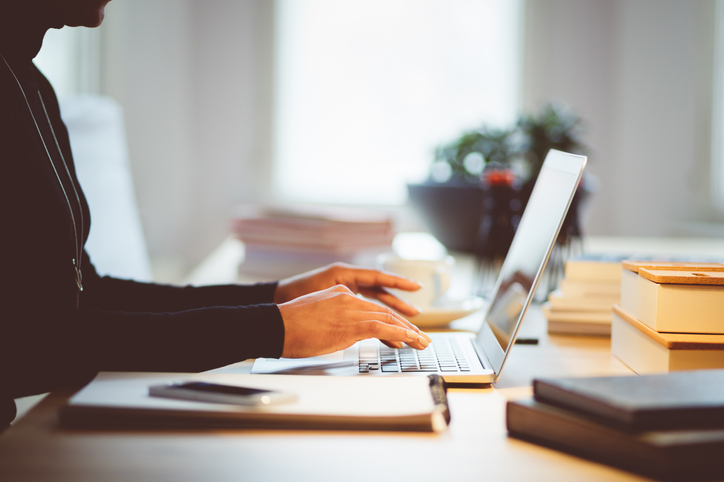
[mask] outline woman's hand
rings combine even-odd
[[[368,298],[376,299],[403,314],[409,316],[414,316],[418,314],[419,310],[387,291],[387,288],[393,288],[409,291],[414,291],[420,288],[419,284],[412,280],[376,270],[360,268],[340,263],[336,263],[332,265],[279,281],[273,301],[278,304],[288,302],[298,297],[340,285],[347,287],[353,293],[358,293]]]
[[[388,346],[399,348],[403,342],[414,348],[423,349],[428,346],[430,339],[416,327],[389,308],[359,298],[345,285],[337,285],[330,288],[297,297],[287,302],[278,305],[285,325],[285,337],[282,356],[288,358],[297,358],[315,356],[330,353],[347,348],[358,341],[369,338],[377,338],[384,341]]]

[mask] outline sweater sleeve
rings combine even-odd
[[[4,381],[3,391],[13,398],[50,391],[56,388],[87,380],[100,370],[137,371],[202,371],[259,356],[280,357],[284,341],[284,327],[277,305],[262,304],[248,306],[199,308],[174,312],[142,313],[38,306],[21,309],[3,308],[3,318],[13,321],[3,325],[3,346],[0,352],[0,380]]]
[[[152,283],[144,283],[98,275],[88,256],[84,253],[83,270],[83,281],[84,291],[81,296],[81,306],[94,309],[142,312],[155,312],[178,311],[215,306],[244,306],[273,303],[277,283],[260,283],[252,285],[223,285],[196,287],[190,286],[175,286]]]

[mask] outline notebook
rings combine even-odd
[[[251,373],[284,373],[379,376],[440,374],[447,383],[493,383],[498,380],[551,252],[564,219],[580,181],[587,158],[551,149],[545,160],[491,295],[491,302],[483,315],[478,333],[429,333],[433,341],[427,349],[419,351],[408,347],[400,349],[390,349],[377,340],[364,340],[345,350],[324,356],[301,359],[280,359],[262,358],[255,360]]]
[[[59,421],[62,427],[110,429],[159,428],[273,428],[424,431],[440,432],[446,430],[450,419],[444,383],[437,376],[396,379],[373,377],[338,378],[272,375],[164,373],[119,373],[101,372],[92,382],[75,394],[59,412]],[[295,395],[296,400],[286,403],[257,406],[195,401],[150,396],[151,387],[162,384],[196,381],[251,388],[274,390]]]

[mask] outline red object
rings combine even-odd
[[[504,169],[491,169],[483,172],[483,181],[488,184],[492,186],[497,186],[501,185],[506,186],[512,186],[515,180],[515,176],[512,170]]]

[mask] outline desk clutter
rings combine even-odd
[[[558,289],[550,294],[548,301],[543,306],[543,312],[548,321],[548,333],[555,334],[607,335],[615,331],[612,343],[614,354],[638,373],[660,372],[679,369],[724,368],[724,347],[718,348],[724,335],[724,264],[716,262],[699,262],[667,260],[651,260],[649,256],[585,255],[567,260],[564,276]],[[652,348],[648,339],[655,341],[665,349]]]
[[[232,231],[245,245],[244,260],[239,269],[242,273],[278,279],[321,267],[334,262],[342,262],[373,267],[378,254],[391,251],[393,238],[395,233],[391,216],[383,211],[365,209],[300,205],[281,206],[249,207],[240,208],[232,220]]]
[[[530,399],[507,402],[506,419],[508,435],[662,480],[721,480],[724,476],[724,463],[720,460],[724,449],[724,370],[702,370],[655,375],[612,377],[548,379],[534,380],[534,396]]]
[[[621,302],[613,308],[611,349],[613,354],[638,374],[709,368],[724,368],[724,267],[723,263],[683,263],[624,261],[623,265]]]

